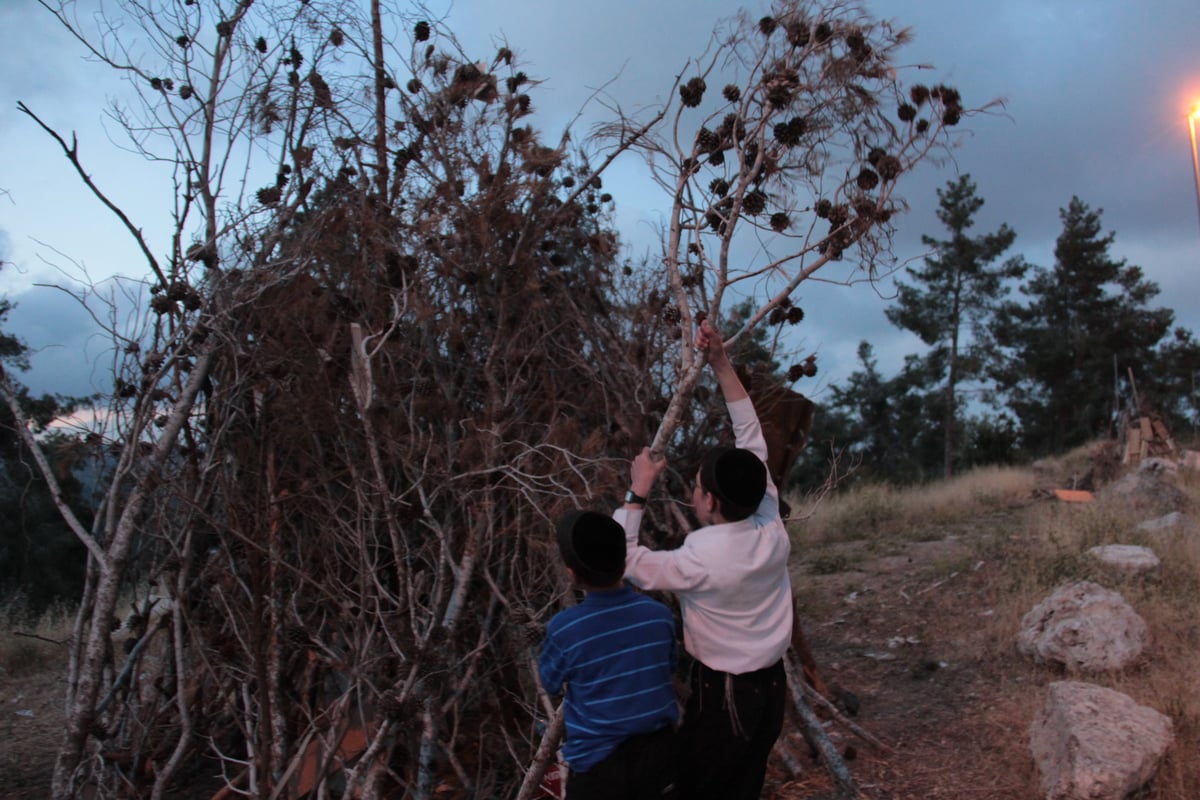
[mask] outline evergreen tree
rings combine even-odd
[[[1102,232],[1101,209],[1094,210],[1074,196],[1066,209],[1059,209],[1064,228],[1056,243],[1054,268],[1035,268],[1029,281],[1021,287],[1029,301],[1004,303],[991,326],[996,341],[1007,357],[997,364],[994,374],[1020,424],[1023,450],[1032,455],[1060,452],[1109,431],[1114,404],[1114,380],[1123,381],[1131,368],[1136,376],[1152,361],[1155,346],[1170,328],[1174,313],[1168,309],[1151,309],[1146,306],[1159,292],[1158,285],[1145,279],[1141,269],[1109,255],[1116,234]]]
[[[1172,431],[1189,431],[1195,439],[1197,427],[1200,423],[1200,393],[1197,389],[1200,378],[1200,344],[1189,330],[1178,326],[1170,337],[1166,337],[1160,342],[1156,352],[1152,379],[1139,385],[1139,393],[1152,401]]]
[[[940,453],[937,439],[924,424],[938,395],[922,394],[920,387],[928,384],[928,377],[923,371],[926,365],[923,360],[909,356],[896,376],[888,379],[880,373],[873,348],[867,341],[861,341],[857,353],[861,367],[848,377],[845,386],[831,386],[832,397],[827,409],[817,418],[822,421],[812,437],[817,449],[823,453],[832,447],[846,456],[859,475],[867,479],[900,483],[919,482],[937,467]]]
[[[18,434],[12,409],[0,403],[0,521],[0,600],[19,597],[26,612],[36,616],[53,603],[77,597],[83,582],[87,553],[61,517],[44,478],[35,468],[23,438]],[[55,467],[64,501],[75,508],[81,519],[90,519],[81,502],[82,486],[71,470],[70,452],[75,439],[65,434],[54,432],[44,439],[44,452]],[[15,383],[14,392],[22,412],[38,433],[45,433],[47,426],[57,417],[72,410],[80,401],[69,398],[30,395],[26,388]],[[29,347],[19,338],[0,329],[0,376],[13,385],[11,372],[29,369]],[[0,326],[5,322],[14,305],[6,298],[0,298]]]
[[[971,237],[966,233],[974,224],[974,215],[984,204],[968,174],[938,190],[940,205],[937,216],[951,234],[945,241],[924,235],[921,241],[935,252],[925,259],[925,268],[906,270],[913,283],[898,282],[897,304],[885,310],[890,322],[915,333],[931,348],[921,369],[932,381],[940,384],[943,449],[943,475],[952,475],[959,417],[957,391],[960,384],[980,377],[986,362],[986,325],[999,298],[1009,293],[1004,281],[1022,276],[1027,268],[1019,256],[994,267],[993,262],[1011,246],[1017,234],[1005,224],[992,233]]]

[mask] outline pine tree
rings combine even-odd
[[[49,486],[34,465],[24,438],[20,435],[13,410],[0,403],[0,518],[6,523],[0,527],[0,602],[15,602],[24,612],[37,616],[54,602],[74,599],[82,586],[87,554],[59,515]],[[42,436],[42,447],[58,474],[58,491],[84,520],[89,516],[81,500],[82,486],[72,470],[71,453],[77,439],[63,432],[47,433],[47,428],[56,417],[71,412],[82,400],[48,395],[34,396],[15,380],[13,373],[28,370],[30,349],[19,337],[0,329],[0,379],[13,388],[14,400],[34,431]],[[0,327],[14,306],[9,299],[0,297]]]
[[[994,373],[1020,423],[1023,449],[1030,455],[1060,452],[1108,432],[1112,420],[1114,380],[1123,381],[1132,369],[1135,378],[1152,359],[1155,346],[1170,328],[1174,312],[1168,309],[1151,309],[1146,306],[1159,292],[1158,285],[1144,278],[1141,268],[1109,255],[1116,233],[1102,233],[1101,209],[1094,210],[1074,196],[1067,208],[1059,210],[1064,227],[1056,243],[1054,268],[1037,268],[1022,289],[1028,300],[1026,304],[1006,303],[996,317],[991,331],[1007,356]]]
[[[885,378],[879,370],[873,347],[867,341],[861,341],[857,351],[860,368],[851,374],[843,385],[831,385],[831,400],[818,418],[822,423],[814,428],[813,439],[820,451],[827,452],[830,446],[847,457],[850,466],[863,478],[902,484],[923,480],[938,463],[939,455],[936,438],[930,435],[924,423],[930,414],[932,397],[920,389],[929,383],[923,360],[909,355],[895,377]]]
[[[1200,344],[1189,330],[1177,326],[1170,337],[1165,337],[1159,344],[1155,356],[1153,380],[1139,384],[1139,394],[1150,397],[1163,416],[1170,430],[1190,430],[1194,437],[1200,421],[1200,394],[1197,390],[1200,373]]]
[[[980,377],[986,361],[986,324],[998,299],[1009,292],[1005,280],[1023,276],[1026,266],[1018,256],[994,267],[992,263],[1011,246],[1017,234],[1005,224],[992,233],[971,237],[966,233],[974,224],[974,215],[984,204],[968,174],[938,190],[940,204],[937,216],[951,234],[946,241],[923,235],[922,242],[934,250],[922,269],[907,269],[913,284],[898,282],[897,304],[885,310],[890,322],[915,333],[930,347],[925,371],[942,386],[943,471],[946,478],[952,474],[959,414],[957,392],[960,383]]]

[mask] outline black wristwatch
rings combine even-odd
[[[646,498],[638,495],[631,489],[626,492],[624,499],[624,503],[628,505],[629,504],[644,505],[646,502]]]

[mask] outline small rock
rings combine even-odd
[[[1152,473],[1173,472],[1177,471],[1179,466],[1174,460],[1156,457],[1150,457],[1142,460],[1138,467],[1139,471]]]
[[[1161,562],[1157,555],[1149,548],[1133,545],[1114,544],[1093,547],[1086,551],[1088,555],[1106,566],[1126,575],[1134,575],[1156,571],[1161,567]]]
[[[1170,529],[1181,526],[1186,518],[1184,514],[1178,511],[1173,511],[1165,515],[1154,519],[1144,521],[1136,526],[1138,530],[1150,532]]]

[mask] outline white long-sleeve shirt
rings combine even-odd
[[[641,589],[670,591],[676,594],[681,606],[686,651],[712,669],[738,675],[772,665],[784,655],[790,643],[794,613],[788,567],[790,541],[779,514],[778,491],[768,476],[767,492],[755,513],[745,520],[703,527],[689,534],[678,549],[658,552],[642,546],[638,540],[642,510],[621,508],[613,514],[626,532],[626,578]],[[767,447],[751,400],[745,399],[728,404],[737,446],[752,451],[765,461]]]

